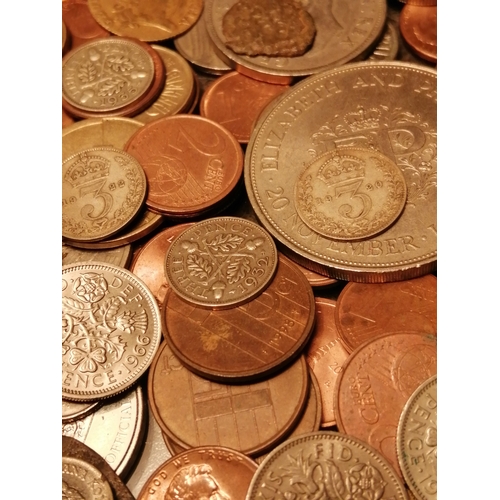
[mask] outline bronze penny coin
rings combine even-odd
[[[265,290],[254,299],[242,305],[223,310],[210,310],[187,302],[171,291],[167,296],[161,313],[165,337],[174,353],[189,369],[203,377],[228,383],[257,380],[276,372],[300,354],[312,331],[315,316],[314,297],[308,281],[295,264],[284,256],[280,256],[276,274]]]
[[[250,483],[257,468],[257,464],[247,456],[233,449],[220,446],[201,446],[184,452],[172,458],[160,466],[151,476],[138,496],[136,500],[186,500],[190,499],[231,500],[244,500]]]
[[[248,302],[264,291],[274,277],[278,263],[278,256],[275,243],[268,233],[260,226],[245,219],[233,217],[216,217],[199,222],[184,231],[172,243],[167,252],[165,260],[165,272],[168,283],[175,293],[188,302],[213,309],[230,308]]]
[[[428,333],[437,336],[437,278],[430,274],[414,279],[391,283],[369,284],[350,282],[343,289],[339,295],[335,315],[335,321],[342,342],[347,350],[351,352],[366,341],[387,333],[396,332],[407,332]]]
[[[242,385],[232,385],[217,383],[200,377],[184,367],[171,350],[167,343],[163,342],[159,352],[152,364],[148,379],[148,392],[149,400],[155,419],[165,434],[179,443],[185,448],[209,445],[217,445],[230,447],[251,456],[259,455],[267,451],[296,425],[306,404],[309,381],[307,364],[302,357],[282,372],[261,382]]]
[[[233,191],[242,175],[243,167],[243,152],[238,142],[225,128],[214,122],[202,117],[190,115],[177,115],[158,119],[145,125],[130,138],[125,150],[137,159],[143,167],[148,180],[148,192],[146,203],[148,207],[166,215],[176,216],[199,214],[219,202]]]
[[[430,377],[436,374],[437,366],[437,341],[433,335],[422,335],[415,333],[395,333],[382,336],[367,342],[354,351],[343,365],[343,369],[338,376],[335,391],[335,411],[338,427],[340,431],[365,441],[385,457],[400,474],[396,451],[397,426],[402,411],[408,399],[419,385]]]
[[[407,500],[404,484],[388,461],[369,445],[357,438],[330,431],[319,431],[288,440],[274,449],[260,466],[250,485],[246,500],[277,499],[297,499],[302,498],[327,500],[346,499],[390,499]]]
[[[437,63],[437,6],[428,6],[414,5],[409,3],[403,7],[400,16],[400,30],[403,37],[410,47],[416,54],[424,59],[433,63]]]
[[[301,270],[305,276],[309,283],[313,288],[318,288],[327,287],[338,283],[338,280],[318,273],[309,269],[308,269],[297,263],[295,263]]]
[[[108,147],[102,147],[84,150],[66,159],[62,165],[62,237],[75,241],[98,241],[117,233],[126,226],[137,215],[143,204],[146,194],[146,176],[141,166],[134,157],[123,151]]]
[[[114,499],[112,490],[108,482],[102,473],[95,466],[88,462],[78,458],[62,456],[62,498],[82,498],[90,500],[112,500]]]
[[[74,123],[74,122],[73,118],[68,115],[65,111],[66,110],[62,109],[62,127],[63,129],[68,127]]]
[[[348,357],[348,353],[341,343],[339,334],[334,320],[336,307],[336,302],[330,299],[315,297],[316,309],[316,323],[311,340],[307,348],[306,359],[312,371],[317,376],[322,403],[322,412],[321,427],[330,427],[336,424],[334,405],[334,390],[336,381],[344,363]]]
[[[71,44],[72,44],[71,35],[67,29],[66,25],[63,19],[62,24],[62,54],[63,56],[67,53],[70,48]]]
[[[77,401],[91,401],[113,396],[131,387],[148,368],[158,348],[161,337],[161,326],[158,306],[151,292],[135,275],[120,267],[102,263],[81,263],[62,267],[62,395],[65,399]]]

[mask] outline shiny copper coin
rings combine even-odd
[[[430,274],[415,279],[392,283],[374,284],[366,284],[351,282],[344,287],[339,296],[335,313],[335,322],[342,342],[350,353],[364,342],[387,333],[402,332],[413,332],[437,335],[437,278]]]
[[[437,6],[424,6],[407,4],[403,8],[400,15],[400,30],[403,37],[413,51],[419,56],[428,61],[435,63],[437,62]]]
[[[420,384],[437,373],[437,343],[434,335],[422,335],[415,333],[395,333],[386,335],[367,342],[354,351],[344,364],[338,377],[335,392],[335,408],[337,424],[340,431],[365,441],[385,457],[400,474],[396,451],[397,426],[402,411],[408,399]]]
[[[114,499],[112,490],[108,482],[101,472],[94,466],[85,460],[62,456],[62,498],[74,499],[81,498],[91,500],[112,500]]]
[[[141,166],[136,159],[124,151],[107,147],[101,147],[84,150],[66,159],[62,166],[62,237],[76,241],[98,241],[117,233],[125,227],[139,212],[146,196],[146,176]]]
[[[67,265],[85,261],[89,262],[92,261],[106,262],[121,267],[127,267],[128,264],[132,256],[132,249],[130,245],[126,245],[108,250],[98,250],[78,249],[62,244],[62,265]]]
[[[185,448],[172,439],[168,436],[166,434],[162,433],[162,437],[166,446],[171,454],[173,455],[171,456],[177,455],[186,451],[191,448]]]
[[[334,300],[316,297],[316,323],[311,340],[307,348],[306,359],[310,367],[318,380],[319,387],[322,403],[322,410],[321,427],[329,427],[336,424],[334,405],[334,390],[336,381],[344,363],[348,357],[348,353],[341,343],[334,319],[336,304]]]
[[[387,20],[382,37],[370,56],[366,60],[393,60],[397,59],[399,48],[399,36],[397,28],[391,21]]]
[[[208,119],[191,115],[178,115],[159,119],[147,124],[132,136],[125,149],[139,161],[145,170],[148,181],[148,195],[145,203],[150,207],[166,215],[198,214],[220,201],[234,189],[242,175],[243,165],[243,155],[241,147],[234,137],[223,127]]]
[[[82,403],[71,401],[66,400],[62,399],[62,419],[63,425],[83,418],[97,410],[101,406],[101,402],[99,401],[87,403]]]
[[[184,448],[209,445],[227,446],[252,456],[264,453],[289,432],[299,419],[305,406],[309,382],[307,364],[302,356],[286,370],[266,380],[258,383],[242,385],[229,385],[213,382],[199,377],[183,366],[171,350],[164,341],[151,367],[148,379],[148,394],[151,407],[156,420],[165,434],[176,441],[181,442]]]
[[[253,128],[254,123],[266,105],[290,87],[286,85],[275,85],[252,79],[236,72],[232,72],[215,80],[203,93],[200,103],[200,115],[208,118],[224,126],[237,138],[239,142],[245,144],[249,141]]]
[[[192,225],[192,223],[187,224],[181,224],[170,227],[162,231],[149,240],[139,251],[135,256],[131,266],[130,271],[140,278],[152,292],[161,308],[169,287],[165,275],[164,267],[165,263],[165,255],[172,242],[179,234]]]
[[[165,272],[168,283],[175,293],[188,302],[213,309],[231,308],[248,302],[264,291],[272,281],[278,265],[278,256],[275,243],[268,233],[260,226],[244,219],[233,217],[216,217],[199,222],[187,229],[174,240],[167,252],[165,260]]]
[[[257,464],[246,456],[232,449],[218,446],[203,446],[186,451],[166,462],[155,471],[138,496],[136,500],[181,500],[194,499],[227,500],[244,500],[250,483],[257,468]]]
[[[299,355],[312,332],[315,316],[314,298],[311,287],[305,277],[292,261],[281,255],[276,273],[271,282],[260,295],[243,305],[223,310],[211,310],[190,304],[171,291],[168,295],[161,313],[165,337],[171,348],[178,358],[194,372],[203,377],[228,383],[257,380],[270,375],[289,363]]]

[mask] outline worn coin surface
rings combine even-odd
[[[84,460],[72,457],[62,456],[62,498],[73,499],[81,498],[87,500],[113,500],[113,494],[110,486],[107,480],[99,470],[91,464]]]
[[[68,240],[85,241],[102,240],[120,231],[135,217],[143,205],[147,189],[145,172],[136,159],[124,151],[108,147],[100,147],[84,150],[66,159],[62,165],[62,236]]]
[[[324,499],[375,499],[388,498],[402,500],[408,499],[403,483],[389,463],[373,448],[357,438],[330,431],[320,431],[290,439],[274,449],[260,466],[251,483],[246,500],[258,500],[274,498],[294,499],[299,498]]]
[[[416,389],[409,399],[402,411],[397,430],[397,457],[406,482],[419,500],[435,500],[437,496],[437,376],[433,376]]]
[[[62,267],[62,397],[69,400],[85,401],[102,399],[122,392],[136,382],[149,366],[158,348],[161,337],[161,325],[158,307],[152,294],[138,278],[127,270],[110,264],[95,263],[82,263]]]
[[[244,219],[233,217],[217,217],[199,222],[184,231],[173,241],[167,252],[165,260],[165,272],[168,283],[175,293],[188,302],[202,306],[213,308],[230,308],[247,302],[263,292],[275,275],[278,263],[278,256],[276,246],[272,238],[261,226]]]
[[[351,281],[382,282],[413,278],[430,272],[436,267],[437,251],[437,148],[436,71],[424,67],[400,62],[373,62],[353,64],[312,76],[298,83],[264,110],[256,125],[245,155],[245,183],[250,201],[260,221],[275,238],[291,251],[286,254],[305,266],[335,278]],[[394,224],[380,235],[360,241],[336,241],[318,234],[305,224],[298,214],[293,188],[305,166],[320,155],[343,146],[369,148],[379,151],[396,163],[403,173],[407,188],[407,200],[402,214]],[[346,199],[357,194],[353,190],[343,195]]]

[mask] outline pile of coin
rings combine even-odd
[[[437,490],[436,207],[437,164],[435,59],[422,54],[404,32],[410,8],[433,9],[429,3],[363,2],[272,2],[275,31],[269,31],[264,4],[232,0],[212,0],[150,5],[133,1],[63,0],[63,217],[62,376],[63,498],[141,499],[396,498],[435,499]],[[230,21],[233,39],[247,22],[230,13],[249,11],[257,18],[262,35],[254,55],[230,44],[223,24]],[[313,38],[294,39],[282,18],[294,9],[305,10],[315,26]],[[258,46],[274,36],[276,47],[306,47],[300,54],[270,56]]]

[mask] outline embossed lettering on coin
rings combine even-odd
[[[113,494],[110,485],[104,476],[96,467],[81,459],[63,456],[62,459],[62,500],[113,500]]]

